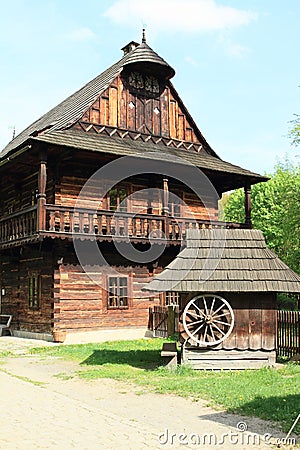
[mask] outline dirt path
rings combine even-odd
[[[266,421],[233,415],[212,409],[203,401],[194,402],[179,397],[142,392],[141,388],[111,380],[86,381],[76,378],[66,379],[56,375],[73,373],[80,367],[73,363],[54,358],[43,358],[36,356],[24,356],[25,350],[19,343],[13,350],[18,353],[17,357],[3,359],[0,368],[2,418],[0,424],[1,448],[10,449],[64,449],[79,449],[83,450],[114,449],[134,450],[147,449],[182,449],[186,448],[207,449],[270,449],[270,435],[277,438],[284,437]],[[238,422],[240,427],[247,426],[247,432],[240,432],[237,428]],[[268,434],[267,439],[262,436]]]

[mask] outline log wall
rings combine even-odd
[[[127,193],[128,199],[126,203],[128,212],[146,214],[151,205],[153,214],[161,215],[163,207],[163,199],[162,180],[157,179],[153,184],[151,190],[146,191],[149,187],[150,182],[146,180],[137,180],[137,182],[122,182],[119,187],[124,189]],[[211,197],[204,196],[200,198],[194,193],[184,190],[184,186],[178,185],[170,185],[170,203],[175,202],[172,193],[181,200],[179,217],[207,220],[218,220],[218,205],[216,200]],[[55,187],[55,204],[73,208],[76,204],[77,198],[82,188],[87,180],[82,178],[67,175],[63,175]],[[90,184],[84,195],[80,195],[80,207],[99,209],[110,209],[108,194],[105,198],[101,197],[100,192],[107,191],[104,180],[103,185],[99,186]],[[173,211],[170,211],[171,216]]]
[[[150,279],[149,270],[145,267],[113,267],[119,274],[128,277],[129,304],[128,308],[114,309],[107,308],[107,301],[108,295],[106,289],[108,277],[104,267],[90,267],[87,273],[78,265],[66,265],[62,264],[55,272],[54,279],[54,327],[57,329],[63,329],[68,331],[83,330],[90,330],[104,328],[137,327],[142,326],[147,327],[148,323],[148,314],[149,306],[155,304],[159,304],[160,298],[157,296],[150,298],[142,294],[141,287]]]
[[[13,314],[12,329],[44,333],[51,332],[52,314],[53,300],[52,296],[53,276],[53,266],[51,253],[47,251],[41,251],[35,246],[29,247],[22,247],[22,251],[18,248],[14,252],[8,251],[2,253],[0,267],[0,286],[6,290],[5,296],[1,296],[1,312],[4,314]],[[37,273],[40,277],[41,289],[40,304],[38,309],[31,309],[29,305],[29,276]]]

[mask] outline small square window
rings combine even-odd
[[[128,308],[128,277],[108,277],[108,308]]]
[[[179,306],[179,302],[180,298],[179,296],[179,292],[166,292],[165,295],[165,305],[168,306],[172,305]]]

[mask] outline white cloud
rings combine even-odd
[[[84,41],[92,39],[96,37],[95,33],[90,29],[85,27],[81,27],[72,31],[67,35],[68,39],[72,40],[73,41]]]
[[[154,29],[177,31],[202,32],[216,30],[230,29],[242,25],[246,25],[258,15],[252,11],[244,10],[222,5],[215,0],[116,0],[113,5],[108,8],[104,15],[108,17],[113,21],[119,24],[125,24],[135,27],[139,24],[145,23],[149,26]]]
[[[229,42],[225,48],[225,49],[228,55],[234,57],[241,57],[250,52],[248,48],[237,43],[235,43]]]
[[[199,66],[199,65],[196,59],[190,56],[186,56],[185,58],[185,62],[186,62],[191,65],[195,67]]]
[[[223,48],[226,54],[232,57],[236,58],[240,58],[247,54],[251,51],[248,47],[242,45],[231,40],[230,36],[227,36],[221,35],[218,40],[218,44]]]

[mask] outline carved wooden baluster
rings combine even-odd
[[[7,231],[6,236],[7,234],[7,239],[6,239],[7,241],[10,240],[11,232],[11,223],[12,222],[8,221],[7,226]]]
[[[112,218],[111,216],[107,216],[106,220],[107,222],[107,234],[110,235],[111,235],[111,224]]]
[[[74,215],[73,211],[70,211],[69,214],[69,229],[72,234],[74,231]]]
[[[51,231],[55,231],[55,212],[51,210],[50,212],[49,225],[49,230]]]
[[[130,220],[128,216],[124,217],[124,234],[126,237],[129,236],[129,220]]]
[[[135,236],[137,235],[136,228],[137,228],[136,219],[137,221],[136,217],[133,217],[132,220],[132,235]]]
[[[60,232],[64,232],[65,230],[65,213],[66,212],[62,211],[60,213],[60,219],[59,230]]]
[[[18,239],[19,235],[19,219],[17,216],[15,219],[15,239]]]
[[[145,219],[143,218],[142,217],[140,221],[141,225],[141,236],[144,237],[145,235]]]
[[[93,213],[88,213],[87,222],[88,233],[91,234],[95,233],[94,232],[94,225],[93,227],[94,221],[94,217]]]
[[[74,212],[73,221],[73,226],[74,232],[78,233],[80,230],[79,218],[79,214],[78,212]]]
[[[21,227],[20,232],[22,238],[24,235],[24,223],[25,225],[24,215],[22,215],[21,220]]]
[[[83,212],[79,212],[79,233],[83,233],[84,231],[84,214]]]
[[[171,240],[175,240],[176,238],[176,233],[175,231],[176,223],[177,222],[174,221],[170,222],[170,238]]]
[[[117,216],[115,216],[115,235],[120,235],[120,226],[119,217]]]
[[[137,216],[135,223],[135,234],[136,236],[140,236],[140,220]]]
[[[94,213],[92,215],[92,226],[91,233],[96,235],[97,233],[98,235],[98,226],[97,215],[98,214]]]
[[[12,238],[15,239],[16,239],[17,235],[16,228],[17,220],[18,219],[14,218],[12,220]]]
[[[97,223],[98,231],[98,235],[103,235],[103,221],[102,214],[97,214]]]

